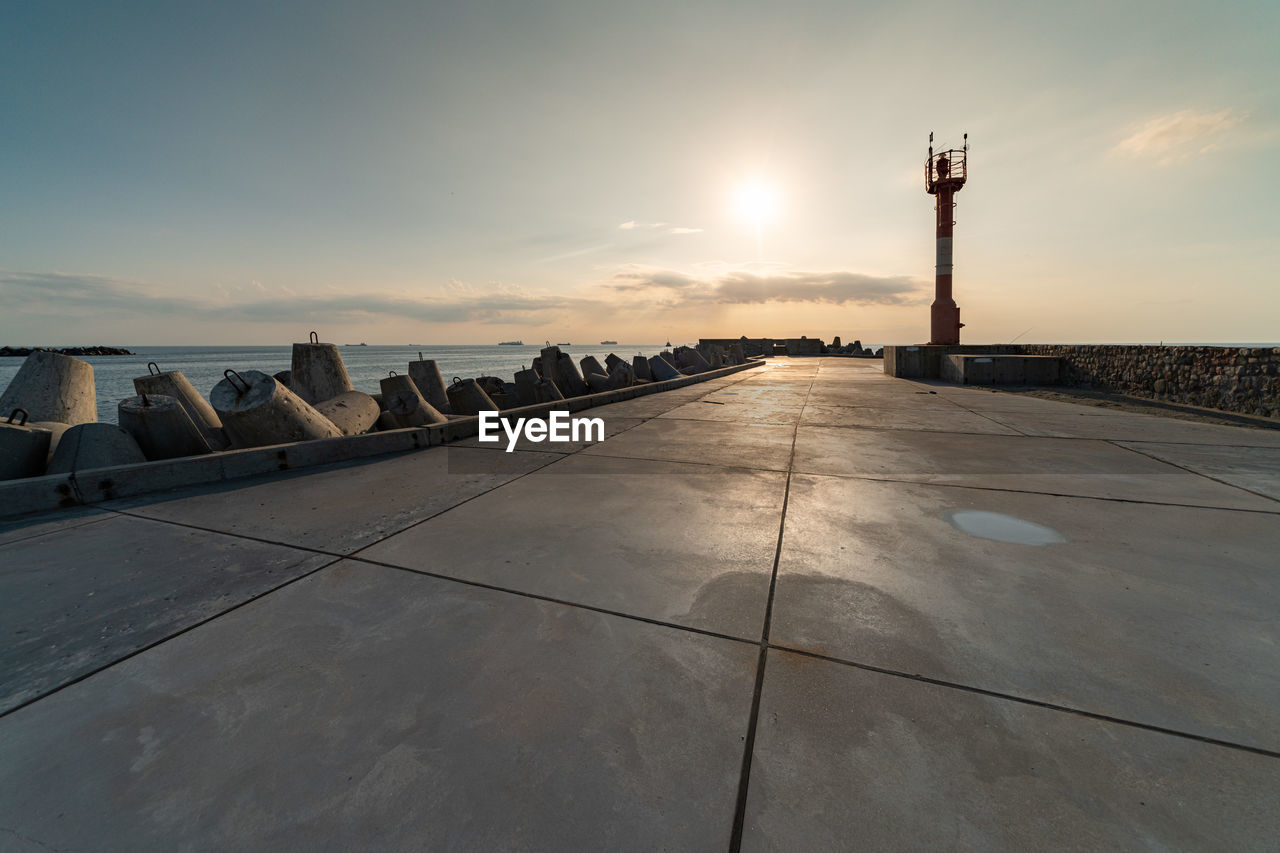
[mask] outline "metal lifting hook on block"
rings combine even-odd
[[[21,412],[22,417],[19,426],[25,426],[29,416],[27,410],[20,408],[15,408],[8,417],[7,423],[12,424],[15,417]]]
[[[157,363],[153,361],[154,362],[148,362],[147,367],[149,375],[155,376],[156,375],[160,375],[162,372]]]
[[[309,337],[310,343],[315,344],[319,343],[318,335],[316,331],[311,331]]]
[[[233,369],[228,369],[224,371],[224,377],[233,387],[237,389],[237,397],[249,391],[251,386],[238,372]],[[237,380],[245,387],[241,391],[234,381]],[[230,377],[234,376],[235,380]]]

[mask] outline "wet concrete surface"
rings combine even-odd
[[[4,705],[0,712],[0,847],[19,849],[684,849],[1268,849],[1280,834],[1280,579],[1274,555],[1280,552],[1280,432],[1191,424],[988,391],[890,379],[875,361],[783,357],[744,374],[587,411],[610,424],[605,442],[505,451],[472,443],[99,505],[0,525]]]

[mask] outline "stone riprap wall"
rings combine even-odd
[[[1003,345],[991,349],[1008,352],[1012,349],[1029,354],[1062,357],[1062,384],[1096,389],[1253,415],[1280,417],[1280,348],[1239,348],[1194,346],[1045,345]]]

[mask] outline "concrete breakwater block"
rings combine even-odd
[[[73,426],[65,432],[46,470],[46,474],[68,474],[76,471],[146,462],[145,454],[131,434],[123,428],[116,425],[101,423],[86,423]]]
[[[27,412],[31,421],[55,421],[72,425],[97,421],[96,392],[92,365],[80,359],[48,351],[37,351],[28,355],[0,398],[0,412],[7,413],[20,408]]]
[[[554,382],[549,379],[544,378],[538,380],[534,385],[535,403],[547,403],[559,401],[565,399],[564,396]]]
[[[380,380],[383,402],[386,410],[379,418],[379,426],[395,429],[428,425],[447,422],[447,416],[429,403],[421,393],[417,384],[409,376],[393,374]]]
[[[584,378],[593,373],[607,377],[612,367],[607,369],[593,356],[588,355],[580,359],[581,371]]]
[[[632,366],[637,379],[648,380],[652,380],[653,378],[650,368],[649,359],[641,355],[637,355],[633,357]]]
[[[610,373],[606,385],[605,390],[616,390],[621,388],[630,387],[636,383],[636,377],[634,371],[630,365],[619,359],[615,364]]]
[[[233,446],[243,448],[298,441],[341,437],[341,430],[314,408],[271,376],[252,370],[239,372],[225,371],[225,378],[214,387],[210,395],[212,406],[220,418]]]
[[[153,362],[148,365],[148,375],[133,379],[135,391],[140,395],[172,397],[178,401],[196,427],[200,430],[210,448],[214,450],[224,449],[230,444],[222,429],[221,421],[211,405],[194,387],[181,371],[160,371],[158,366]],[[283,383],[288,386],[287,380]]]
[[[27,422],[27,413],[19,408],[11,412],[6,421],[0,421],[0,480],[38,476],[44,472],[49,455],[52,436],[49,430],[40,428]]]
[[[562,389],[559,374],[560,357],[562,353],[558,346],[549,346],[542,349],[539,356],[535,358],[533,366],[543,378],[549,379]]]
[[[331,343],[320,343],[316,333],[311,331],[310,342],[293,344],[289,388],[304,401],[309,404],[331,399],[343,393],[354,389],[336,345]]]
[[[700,373],[712,370],[711,365],[703,355],[694,348],[686,347],[678,347],[674,353],[677,368],[692,368],[694,373]]]
[[[535,369],[525,369],[515,373],[515,393],[520,406],[531,405],[537,402],[535,387],[541,378]]]
[[[649,371],[653,379],[657,381],[663,381],[676,378],[681,375],[673,363],[662,357],[665,353],[655,356],[648,359]]]
[[[571,356],[566,353],[561,353],[559,359],[557,367],[558,378],[557,385],[566,396],[581,396],[589,393],[588,386]]]
[[[446,391],[446,385],[435,360],[424,360],[419,352],[419,361],[408,363],[408,374],[417,386],[422,396],[430,405],[443,414],[450,414],[451,410]]]
[[[49,431],[51,436],[47,462],[55,451],[62,437],[71,425],[59,422],[49,421],[34,421],[28,423],[28,426]]]
[[[121,401],[117,408],[118,423],[134,438],[148,460],[153,461],[210,453],[212,449],[199,428],[192,420],[178,398],[162,395],[142,394]]]
[[[611,374],[619,363],[623,363],[624,360],[612,352],[605,357],[605,366],[608,372]]]
[[[609,389],[609,377],[602,373],[591,372],[584,375],[588,388],[591,393],[598,393]]]
[[[497,411],[499,407],[478,384],[475,379],[463,379],[455,378],[454,383],[446,390],[454,414],[465,416],[477,415],[482,411]]]
[[[380,413],[380,403],[373,396],[359,391],[351,390],[315,405],[315,409],[327,418],[342,431],[343,435],[356,435],[366,432],[376,424]]]

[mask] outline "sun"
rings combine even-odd
[[[734,191],[733,200],[734,210],[736,217],[753,225],[758,229],[765,224],[778,220],[781,212],[781,198],[777,188],[772,182],[762,178],[752,178],[739,183]]]

